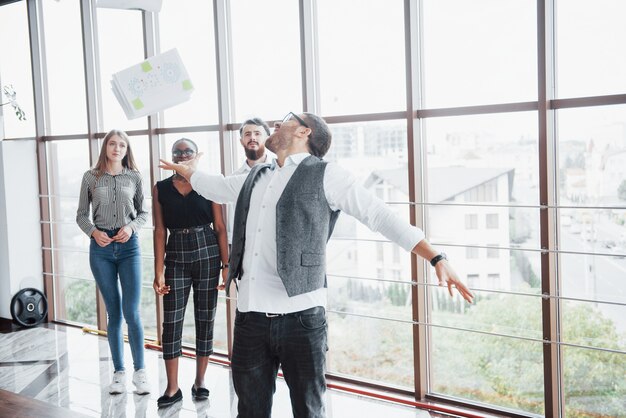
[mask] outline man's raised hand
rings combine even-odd
[[[171,162],[161,159],[160,160],[159,168],[175,171],[189,182],[191,177],[196,170],[199,158],[204,154],[202,152],[197,154],[195,158],[185,161],[178,163]]]

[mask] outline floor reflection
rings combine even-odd
[[[161,353],[154,350],[146,350],[145,362],[152,393],[145,395],[139,395],[133,392],[134,387],[128,378],[126,392],[118,395],[110,395],[107,391],[113,372],[107,341],[104,337],[83,333],[80,329],[59,325],[47,325],[0,334],[0,388],[76,411],[91,417],[110,418],[142,418],[165,417],[188,418],[228,418],[236,416],[236,400],[229,369],[224,366],[210,363],[205,380],[207,387],[210,391],[210,399],[196,402],[192,399],[190,391],[184,392],[183,400],[166,408],[157,409],[157,400],[166,389],[166,375]],[[386,416],[396,418],[431,418],[429,413],[411,408],[375,401],[330,390],[327,394],[327,418],[340,418],[356,416],[362,418]],[[288,391],[284,381],[278,379],[272,416],[276,418],[292,418]],[[183,388],[190,388],[195,379],[195,361],[183,357],[179,363],[179,382]],[[128,362],[132,358],[129,345],[125,343],[125,358]]]

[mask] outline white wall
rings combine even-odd
[[[43,291],[43,275],[38,180],[36,145],[34,140],[0,141],[0,317],[10,318],[10,302],[14,294],[23,288],[32,287]]]

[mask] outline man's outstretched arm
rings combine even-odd
[[[385,203],[373,195],[370,191],[365,189],[350,173],[337,165],[332,163],[327,166],[324,179],[325,193],[330,206],[334,210],[339,209],[349,215],[354,217],[374,231],[380,233],[391,241],[429,261],[439,253],[424,237],[424,233],[418,228],[409,225],[389,209]],[[443,259],[436,264],[435,269],[440,285],[447,285],[452,296],[452,288],[456,287],[463,298],[471,303],[473,296],[469,290],[461,281],[447,260]]]
[[[236,202],[240,191],[245,181],[247,174],[225,177],[221,174],[213,175],[202,172],[196,169],[198,160],[203,154],[199,153],[194,159],[177,163],[161,160],[159,167],[166,170],[171,170],[175,171],[186,179],[192,186],[196,192],[205,198],[217,203],[225,203]]]

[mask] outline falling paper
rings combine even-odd
[[[140,63],[114,74],[111,81],[113,92],[123,109],[128,119],[133,119],[155,113],[188,100],[193,90],[193,85],[176,49],[172,49],[166,52],[149,58]]]

